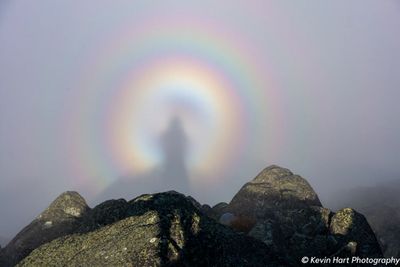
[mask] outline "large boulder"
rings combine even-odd
[[[365,217],[361,214],[350,208],[346,208],[341,210],[334,214],[331,220],[330,227],[330,233],[338,238],[338,239],[347,243],[351,242],[355,245],[355,249],[354,254],[361,257],[382,257],[382,252],[378,242],[372,230]]]
[[[281,210],[276,212],[269,218],[256,224],[254,228],[248,234],[262,241],[270,247],[273,252],[279,255],[289,263],[294,266],[301,265],[300,259],[305,256],[312,257],[312,256],[327,257],[333,256],[348,257],[356,256],[365,257],[381,257],[383,256],[378,242],[373,232],[365,219],[362,215],[351,209],[345,209],[340,211],[336,214],[325,208],[313,206],[308,208],[302,209]]]
[[[295,266],[302,266],[301,258],[305,256],[329,257],[334,255],[344,257],[358,256],[363,257],[382,257],[382,253],[378,242],[366,219],[360,214],[351,209],[344,209],[335,214],[321,205],[317,195],[305,179],[286,169],[276,166],[272,166],[265,169],[253,180],[242,187],[229,204],[223,208],[224,213],[220,218],[221,222],[238,231],[247,232],[251,236],[264,242],[270,249],[274,253],[285,259],[288,265]],[[242,222],[240,227],[236,226],[238,221]],[[255,222],[252,228],[248,228]]]
[[[286,266],[277,257],[272,254],[267,245],[262,242],[242,234],[237,233],[228,227],[222,225],[207,216],[188,198],[181,194],[174,192],[168,192],[150,195],[143,195],[126,203],[122,201],[114,201],[103,203],[88,213],[88,217],[95,216],[91,220],[85,219],[85,224],[89,223],[84,231],[57,239],[36,249],[18,265],[20,266],[55,266],[61,264],[71,266]],[[109,221],[107,214],[112,210],[117,210]]]
[[[89,209],[83,197],[76,192],[69,191],[64,193],[63,193],[53,201],[49,207],[45,210],[27,226],[12,239],[2,252],[3,256],[3,266],[13,266],[39,246],[59,237],[75,232],[79,228],[82,218]]]
[[[269,245],[274,252],[282,255],[283,257],[294,265],[299,264],[302,256],[328,256],[334,253],[336,250],[328,236],[329,222],[332,213],[327,209],[314,206],[306,209],[299,209],[283,210],[277,211],[268,218],[257,223],[248,234],[258,239]]]
[[[294,175],[290,170],[274,165],[266,168],[251,181],[245,184],[233,198],[227,207],[224,208],[225,211],[244,216],[253,217],[259,219],[267,217],[276,210],[302,208],[312,206],[322,206],[318,196],[310,185],[305,179],[298,175]]]

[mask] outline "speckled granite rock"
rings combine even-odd
[[[105,201],[91,210],[77,193],[66,192],[12,241],[14,250],[19,253],[13,262],[25,257],[18,266],[268,266],[304,266],[299,260],[304,256],[317,256],[322,257],[341,256],[382,257],[382,252],[376,238],[364,216],[352,209],[344,209],[334,213],[322,206],[317,195],[305,179],[286,169],[274,165],[262,171],[255,179],[245,185],[234,197],[230,203],[220,203],[212,208],[206,204],[202,205],[192,198],[173,191],[137,197],[129,202],[123,199]],[[33,240],[38,233],[44,234],[45,239]],[[59,229],[55,233],[48,229]],[[1,266],[1,254],[7,250],[1,250],[0,257]]]
[[[168,192],[151,195],[143,195],[131,201],[126,205],[121,202],[111,202],[99,206],[103,207],[115,205],[120,214],[124,214],[125,219],[118,218],[114,223],[110,221],[94,230],[83,233],[75,234],[57,239],[37,249],[21,262],[18,266],[58,266],[62,265],[75,266],[285,266],[276,256],[272,254],[264,243],[248,236],[239,234],[208,217],[195,206],[192,200],[177,192]],[[99,214],[94,208],[95,214]]]
[[[305,179],[298,175],[294,175],[290,170],[279,167],[274,164],[264,170],[251,181],[245,184],[233,198],[229,205],[223,210],[239,215],[243,215],[260,219],[264,218],[275,210],[301,208],[311,206],[322,206],[316,193]]]
[[[265,169],[254,179],[246,184],[242,188],[234,197],[228,206],[224,207],[224,211],[239,218],[247,216],[249,220],[254,219],[258,223],[249,231],[249,235],[262,241],[276,254],[285,259],[287,263],[293,266],[301,266],[301,257],[306,256],[313,256],[328,257],[333,255],[345,257],[356,256],[382,257],[381,249],[377,240],[367,221],[362,215],[351,209],[344,209],[335,214],[328,209],[322,207],[317,195],[305,179],[288,170],[274,165]],[[233,230],[237,228],[231,219],[231,226]]]
[[[44,211],[33,221],[14,237],[7,246],[3,249],[3,266],[13,266],[26,256],[33,250],[41,245],[46,243],[56,238],[75,232],[80,225],[82,218],[89,209],[84,199],[76,192],[69,191],[62,194],[54,200],[48,208]]]
[[[356,256],[367,257],[382,257],[383,255],[377,240],[372,230],[365,217],[361,214],[350,208],[347,208],[340,210],[332,217],[330,225],[330,234],[337,236],[339,240],[346,243],[353,242],[354,245],[356,245],[354,253]]]

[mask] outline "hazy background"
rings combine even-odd
[[[214,204],[220,201],[229,201],[235,192],[267,165],[276,164],[286,167],[308,179],[324,203],[336,192],[360,185],[372,185],[387,180],[399,179],[400,143],[400,89],[400,3],[395,1],[179,1],[0,1],[0,236],[10,238],[44,209],[60,193],[67,190],[78,190],[92,206],[108,197],[134,197],[138,194],[174,188],[192,195],[202,203]],[[181,84],[168,80],[168,73],[178,65],[185,73],[197,68],[183,88],[169,88]],[[167,76],[168,86],[150,87],[159,74],[152,73],[153,67]],[[209,88],[205,78],[215,75],[218,86]],[[129,90],[129,97],[114,96]]]

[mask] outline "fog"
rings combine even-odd
[[[289,169],[307,179],[316,191],[324,205],[336,207],[335,197],[354,187],[369,186],[400,179],[400,106],[398,102],[400,98],[400,3],[396,1],[251,1],[131,1],[25,1],[4,1],[0,5],[0,236],[11,238],[43,210],[63,191],[76,190],[93,206],[106,199],[123,197],[129,199],[141,194],[173,189],[191,195],[202,203],[228,202],[244,183],[252,179],[266,166],[276,164]]]

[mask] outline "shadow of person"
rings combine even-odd
[[[175,190],[184,193],[189,193],[189,178],[186,164],[187,150],[187,138],[181,121],[178,117],[174,117],[170,122],[168,127],[161,137],[161,144],[164,158],[163,159],[161,174],[166,190]]]
[[[187,195],[190,194],[189,175],[186,163],[188,148],[188,139],[184,129],[183,124],[180,118],[175,115],[169,122],[165,130],[161,133],[157,142],[160,146],[160,150],[162,155],[162,160],[160,164],[145,172],[136,174],[129,174],[121,177],[106,188],[94,198],[94,202],[99,202],[113,198],[120,198],[131,199],[136,196],[147,193],[153,193],[172,190],[180,192]]]

